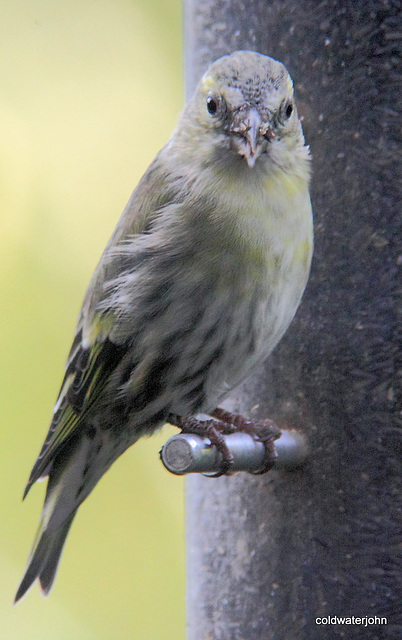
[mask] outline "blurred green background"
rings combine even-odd
[[[7,640],[79,640],[104,639],[179,640],[184,638],[184,567],[183,482],[167,473],[158,460],[158,449],[171,433],[166,427],[160,435],[136,445],[117,461],[82,507],[69,536],[54,589],[49,599],[42,598],[36,585],[19,606],[12,608],[13,595],[21,578],[37,526],[45,488],[44,484],[36,485],[22,506],[21,496],[31,468],[45,436],[73,334],[76,318],[89,278],[131,192],[157,151],[170,136],[183,102],[182,73],[181,0],[0,0],[0,264],[1,415],[0,636]]]

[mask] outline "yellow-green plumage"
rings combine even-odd
[[[50,430],[30,477],[25,493],[39,477],[49,476],[47,492],[39,530],[16,600],[20,599],[37,577],[46,594],[52,585],[65,538],[78,507],[116,458],[140,437],[159,428],[171,414],[184,417],[213,410],[226,394],[244,379],[278,343],[296,311],[308,277],[312,247],[312,218],[309,194],[309,159],[294,101],[292,81],[282,64],[258,53],[242,51],[217,60],[203,76],[192,100],[188,103],[169,142],[156,157],[135,190],[96,269],[84,301]]]

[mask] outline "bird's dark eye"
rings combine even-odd
[[[215,115],[217,111],[218,107],[218,105],[217,100],[210,96],[211,97],[208,97],[206,102],[208,111],[211,115]]]
[[[285,113],[286,118],[290,118],[293,112],[293,104],[291,103],[289,103],[286,108]]]

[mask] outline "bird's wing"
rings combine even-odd
[[[96,342],[89,347],[85,348],[81,340],[82,330],[78,332],[68,359],[65,374],[56,405],[52,421],[46,438],[30,475],[24,494],[24,499],[34,482],[48,473],[48,467],[60,449],[84,422],[89,411],[99,397],[107,382],[109,376],[120,361],[126,350],[124,346],[115,344],[107,338]]]
[[[115,248],[120,243],[124,244],[126,238],[141,237],[141,233],[148,232],[152,221],[172,199],[172,193],[163,188],[163,175],[157,156],[134,192],[98,265],[84,301],[77,327],[75,338],[68,357],[63,381],[55,407],[52,421],[46,438],[31,473],[24,494],[24,499],[32,485],[41,477],[48,475],[50,465],[55,456],[66,443],[68,439],[84,425],[89,412],[101,395],[110,376],[127,351],[129,342],[117,339],[115,335],[119,333],[116,329],[119,319],[106,305],[98,304],[104,302],[107,281],[113,280],[122,268],[121,258]]]

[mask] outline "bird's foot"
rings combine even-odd
[[[222,456],[222,460],[221,469],[211,477],[218,477],[222,475],[229,475],[233,461],[233,457],[226,444],[223,435],[229,433],[234,433],[233,429],[229,431],[226,429],[231,425],[227,425],[219,420],[212,419],[204,421],[198,420],[193,417],[187,417],[183,418],[176,415],[170,415],[168,421],[171,424],[180,428],[182,433],[196,434],[202,437],[206,437],[210,440],[211,445],[215,445]]]
[[[259,475],[265,473],[271,469],[274,464],[276,456],[274,441],[280,437],[281,432],[278,426],[270,419],[258,420],[252,420],[241,415],[233,413],[218,407],[210,414],[215,418],[224,423],[233,429],[229,433],[238,432],[242,432],[247,433],[257,440],[264,444],[265,454],[263,465],[257,472],[251,472],[255,475]]]
[[[257,421],[246,418],[239,414],[232,413],[223,409],[217,408],[211,414],[213,419],[204,421],[198,420],[193,417],[182,417],[175,415],[169,415],[169,423],[179,427],[183,433],[195,434],[209,439],[212,445],[216,446],[222,457],[221,469],[213,476],[229,475],[233,461],[233,457],[225,441],[224,436],[238,432],[245,432],[264,444],[265,456],[263,465],[258,472],[251,472],[258,475],[266,472],[273,467],[276,455],[273,442],[280,436],[281,432],[272,420],[261,420]]]

